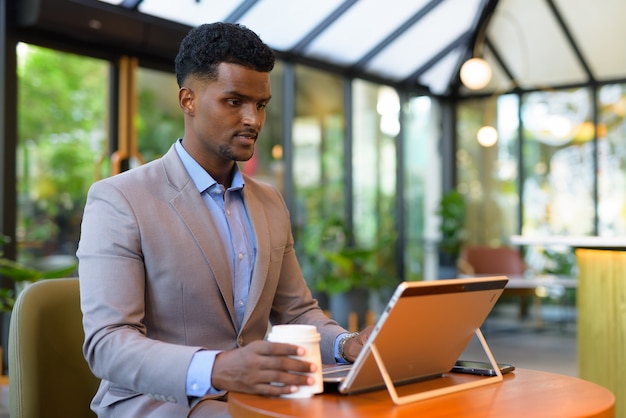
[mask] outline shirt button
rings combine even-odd
[[[243,253],[239,253],[238,256],[239,260],[242,260],[244,257]]]
[[[230,216],[231,212],[228,208],[226,211],[226,214]]]
[[[198,389],[198,385],[197,383],[193,383],[191,387],[191,388],[193,391],[197,391]]]
[[[239,346],[243,346],[243,337],[239,336],[237,341]]]

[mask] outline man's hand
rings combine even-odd
[[[352,363],[355,361],[363,346],[366,342],[374,328],[373,326],[368,326],[360,332],[356,336],[345,341],[343,349],[344,359]]]
[[[304,348],[293,345],[280,343],[273,343],[266,341],[255,341],[244,347],[222,352],[215,359],[212,376],[212,384],[215,389],[276,396],[283,394],[292,393],[298,390],[298,386],[312,385],[316,382],[313,377],[295,373],[312,373],[316,371],[316,365],[311,363],[291,358],[289,356],[304,356]]]

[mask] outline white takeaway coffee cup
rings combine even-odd
[[[306,373],[315,379],[314,385],[308,386],[300,386],[296,392],[289,394],[282,395],[283,397],[292,398],[304,398],[313,396],[315,394],[323,392],[322,364],[321,360],[320,343],[321,338],[316,327],[311,325],[289,324],[272,326],[271,330],[267,338],[271,342],[286,343],[296,345],[304,348],[306,353],[302,356],[294,356],[292,357],[315,364],[317,367],[315,373]]]

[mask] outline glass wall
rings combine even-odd
[[[253,157],[247,162],[239,164],[244,172],[261,180],[273,185],[282,191],[284,187],[283,134],[282,110],[284,97],[282,80],[283,76],[284,68],[281,62],[277,62],[270,75],[272,98],[266,109],[266,120],[265,125],[255,145],[255,151]]]
[[[397,92],[393,88],[355,79],[352,83],[353,95],[353,137],[352,141],[353,219],[354,243],[356,247],[376,251],[376,269],[381,279],[371,285],[375,287],[395,286],[398,281],[395,263],[395,244],[398,237],[396,219],[396,207],[397,181],[396,177],[397,159],[396,140],[400,132],[400,101]]]
[[[293,142],[293,191],[295,206],[292,210],[292,220],[297,251],[305,276],[313,289],[328,290],[327,285],[323,279],[330,267],[324,251],[334,252],[346,243],[346,179],[344,174],[345,160],[344,146],[345,136],[344,101],[342,79],[338,76],[303,66],[295,66],[295,114],[292,128]]]
[[[183,115],[178,102],[178,86],[174,74],[140,67],[136,72],[137,84],[137,114],[135,120],[135,126],[137,134],[138,150],[144,162],[151,161],[165,154],[175,141],[183,135]]]
[[[30,262],[34,259],[52,261],[56,259],[50,256],[68,255],[71,263],[76,251],[84,202],[88,188],[94,180],[108,175],[107,138],[108,62],[20,43],[18,47],[18,113],[17,180],[18,199],[17,220],[18,261]]]
[[[354,235],[357,244],[372,247],[378,246],[379,242],[384,246],[388,246],[394,242],[395,236],[394,214],[395,208],[394,198],[396,193],[396,153],[395,138],[400,133],[399,116],[400,106],[398,94],[392,88],[378,85],[355,79],[353,83],[353,97],[354,109],[352,150],[354,213]]]
[[[518,165],[519,157],[517,149],[518,139],[518,98],[514,95],[505,95],[488,99],[463,101],[458,107],[458,116],[457,135],[458,141],[457,162],[458,190],[465,196],[466,206],[466,227],[464,243],[468,245],[483,244],[497,246],[507,242],[509,237],[517,233],[518,229],[517,214],[519,210],[518,175]],[[496,142],[486,142],[482,136],[484,132],[489,132],[489,128],[496,130],[497,136],[493,138]]]
[[[523,138],[523,214],[522,233],[526,235],[594,235],[595,206],[594,195],[594,163],[595,149],[593,140],[592,107],[592,99],[589,89],[581,89],[530,93],[524,96],[522,102]]]
[[[601,85],[595,92],[590,88],[578,88],[532,92],[521,95],[507,95],[463,101],[458,108],[458,129],[457,180],[458,188],[464,195],[467,204],[466,241],[471,244],[506,245],[510,236],[520,233],[527,236],[585,235],[620,236],[626,232],[626,154],[624,146],[626,135],[626,84]],[[530,246],[524,248],[526,261],[532,271],[569,274],[573,271],[574,257],[570,248],[553,246]],[[481,125],[495,125],[499,137],[496,145],[485,147],[478,144],[476,134]],[[597,128],[594,124],[594,106],[597,102]]]
[[[601,87],[598,94],[599,120],[597,135],[598,139],[598,233],[602,236],[624,236],[626,232],[626,84],[614,84]],[[587,135],[593,134],[593,130],[589,129]]]
[[[405,280],[434,279],[438,277],[438,253],[436,244],[438,240],[438,215],[436,214],[438,202],[441,195],[441,154],[437,139],[440,135],[439,131],[437,102],[426,96],[412,97],[404,106],[403,142],[404,192],[404,211],[405,225],[404,262]]]

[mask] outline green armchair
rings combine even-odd
[[[19,296],[12,312],[9,336],[9,401],[11,418],[83,418],[96,416],[89,410],[89,404],[97,389],[100,381],[90,371],[82,353],[82,347],[84,336],[80,306],[79,283],[77,278],[41,280],[28,286]]]

